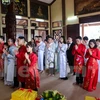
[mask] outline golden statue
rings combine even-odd
[[[42,10],[40,6],[39,6],[37,15],[40,17],[43,17]]]

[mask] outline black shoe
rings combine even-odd
[[[68,80],[68,77],[64,77],[66,78],[59,78],[63,80]]]
[[[62,79],[67,80],[68,80],[68,77],[66,77]]]
[[[62,79],[64,78],[60,78],[58,79]]]

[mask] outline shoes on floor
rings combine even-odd
[[[66,78],[59,78],[63,80],[68,80],[68,77],[64,77]]]

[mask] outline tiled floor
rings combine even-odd
[[[67,100],[85,100],[85,96],[89,95],[88,96],[100,97],[100,83],[98,84],[97,89],[96,91],[92,92],[88,92],[82,89],[81,87],[73,85],[74,80],[75,82],[75,78],[74,76],[70,76],[68,80],[64,81],[57,78],[59,78],[57,74],[55,77],[48,77],[47,75],[43,74],[41,76],[41,88],[39,90],[39,94],[40,94],[45,90],[50,90],[48,89],[52,90],[50,89],[55,90],[57,90],[63,94],[67,97]],[[4,86],[2,81],[0,81],[0,100],[10,100],[11,94],[14,90],[7,86]]]

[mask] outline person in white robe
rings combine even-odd
[[[46,61],[47,57],[47,42],[48,44],[47,39],[44,40],[45,45],[44,56],[44,61],[45,71],[49,69],[46,67],[46,63],[47,59]]]
[[[60,70],[59,68],[60,72],[60,79],[61,79],[67,80],[68,79],[67,74],[68,76],[67,67],[67,58],[66,54],[67,48],[67,44],[65,44],[65,40],[63,36],[61,36],[59,43],[58,49],[59,57],[59,62]]]
[[[58,73],[59,71],[59,62],[57,50],[58,46],[59,38],[59,36],[55,36],[55,41],[54,39],[55,47],[55,68],[57,71]]]
[[[39,43],[37,44],[38,48],[38,67],[40,72],[43,72],[44,70],[44,63],[43,65],[44,57],[45,45],[46,44],[42,41],[42,37],[40,36],[37,38],[39,39]]]
[[[98,66],[99,64],[98,71],[98,82],[100,82],[100,60],[98,60]],[[99,49],[99,53],[100,51],[100,39],[96,39],[97,48]]]
[[[7,61],[7,56],[4,52],[2,56],[4,63],[4,85],[5,85],[9,84],[7,82],[7,64],[8,66]],[[4,47],[3,51],[8,50],[8,44],[6,43],[4,43]]]
[[[7,78],[6,82],[7,80],[7,85],[15,86],[14,85],[14,77],[16,77],[16,69],[15,65],[16,61],[15,52],[17,49],[17,48],[14,44],[15,40],[14,42],[14,39],[8,39],[8,42],[9,48],[7,52],[6,50],[4,51],[7,56]]]
[[[52,37],[48,37],[48,43],[46,47],[46,65],[45,63],[46,67],[47,68],[49,69],[49,76],[54,76],[55,72],[55,65],[54,67],[55,59],[55,44]]]

